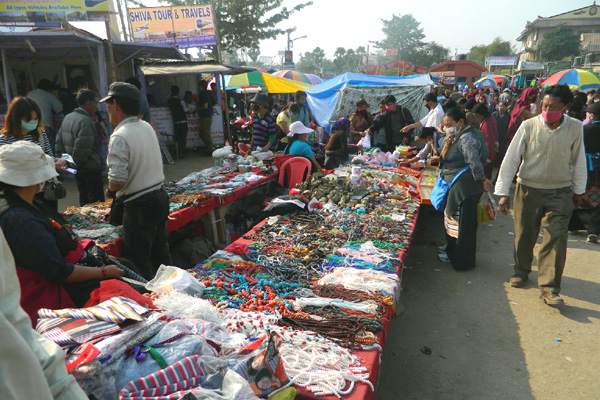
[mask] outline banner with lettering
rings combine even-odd
[[[211,4],[200,5],[169,7],[137,8],[128,10],[128,17],[134,37],[134,41],[148,43],[174,45],[183,48],[210,46],[216,45],[216,35]]]
[[[30,26],[45,27],[60,26],[59,23],[65,21],[103,21],[109,19],[109,11],[111,11],[109,0],[7,0],[0,0],[0,25],[5,26]]]

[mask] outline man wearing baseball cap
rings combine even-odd
[[[140,103],[140,92],[135,86],[122,82],[115,82],[110,86],[108,95],[99,101],[105,102],[110,121],[115,128],[110,138],[107,160],[109,184],[105,195],[123,205],[123,256],[135,264],[146,279],[152,279],[161,264],[170,265],[171,261],[167,240],[167,228],[166,223],[169,213],[169,197],[163,186],[164,177],[162,159],[156,135],[151,125],[137,117]]]

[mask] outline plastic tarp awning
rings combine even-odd
[[[340,96],[340,92],[348,85],[355,87],[362,87],[369,88],[371,92],[376,91],[377,95],[382,99],[390,93],[386,92],[383,87],[397,86],[409,86],[416,87],[415,91],[424,92],[424,87],[428,87],[434,83],[428,74],[403,77],[387,77],[349,73],[345,73],[313,87],[305,90],[308,95],[307,101],[314,117],[318,124],[329,129],[330,122],[336,120],[334,112]],[[345,110],[346,115],[340,115],[346,117],[354,112],[354,106]],[[370,103],[370,111],[377,111],[377,103],[373,104]],[[415,119],[423,112],[418,108],[413,115]],[[373,87],[382,87],[381,91]]]
[[[140,67],[144,75],[184,75],[207,74],[217,74],[234,75],[247,72],[250,70],[242,67],[224,65],[217,62],[208,61],[210,62],[170,62],[145,65]]]
[[[303,91],[313,86],[312,85],[288,79],[278,77],[258,71],[253,71],[242,74],[240,74],[230,77],[226,77],[225,82],[227,90],[241,89],[257,86],[269,93],[273,94],[290,93],[294,93],[298,91]]]

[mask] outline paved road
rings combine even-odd
[[[478,226],[478,267],[473,271],[457,272],[452,267],[437,260],[434,246],[445,243],[441,215],[429,208],[420,215],[414,242],[403,272],[403,292],[401,298],[405,312],[393,320],[382,360],[382,369],[376,398],[384,400],[401,399],[471,400],[490,399],[600,399],[600,245],[585,242],[585,234],[571,235],[562,292],[566,305],[560,309],[551,308],[540,300],[534,270],[525,288],[516,290],[506,283],[512,272],[513,219],[509,216],[499,216],[496,221]],[[432,350],[428,356],[421,351],[426,346]]]

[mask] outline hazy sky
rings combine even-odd
[[[516,45],[516,39],[524,28],[527,21],[533,21],[539,16],[547,17],[594,4],[592,0],[502,0],[498,1],[436,0],[423,1],[407,0],[376,0],[372,1],[358,0],[313,0],[313,4],[296,13],[287,21],[280,25],[285,29],[296,26],[297,30],[291,35],[292,39],[306,35],[307,39],[300,39],[294,42],[294,59],[298,59],[297,54],[312,50],[318,46],[325,50],[327,57],[331,58],[337,47],[352,48],[369,45],[369,41],[377,41],[383,39],[381,19],[389,20],[393,14],[411,14],[421,25],[426,36],[425,41],[434,41],[451,49],[451,53],[467,53],[472,46],[480,44],[489,44],[498,36]],[[261,42],[261,55],[276,55],[278,50],[285,50],[286,38],[282,36],[278,39]],[[284,5],[288,6],[300,3],[293,0],[284,0]]]
[[[371,2],[363,0],[313,0],[313,5],[307,7],[279,25],[283,30],[296,26],[296,31],[290,35],[292,39],[305,35],[308,37],[294,42],[294,59],[298,61],[298,54],[310,51],[317,47],[324,49],[328,58],[332,58],[336,47],[353,48],[370,45],[369,41],[377,41],[383,39],[381,18],[390,20],[393,14],[411,14],[421,25],[426,36],[424,41],[434,41],[451,49],[451,53],[467,53],[472,46],[491,43],[498,36],[514,44],[518,51],[521,45],[515,40],[524,28],[527,21],[533,21],[539,16],[547,17],[591,5],[594,0],[502,0],[498,1],[448,0],[411,1],[407,0],[375,0]],[[275,39],[261,42],[260,48],[262,56],[276,56],[278,51],[285,50],[286,44],[286,34]],[[91,23],[84,23],[92,33],[105,38],[104,25],[90,27]],[[284,0],[283,5],[290,8],[302,1],[296,0]],[[147,0],[143,2],[149,6],[159,5],[157,0]]]

